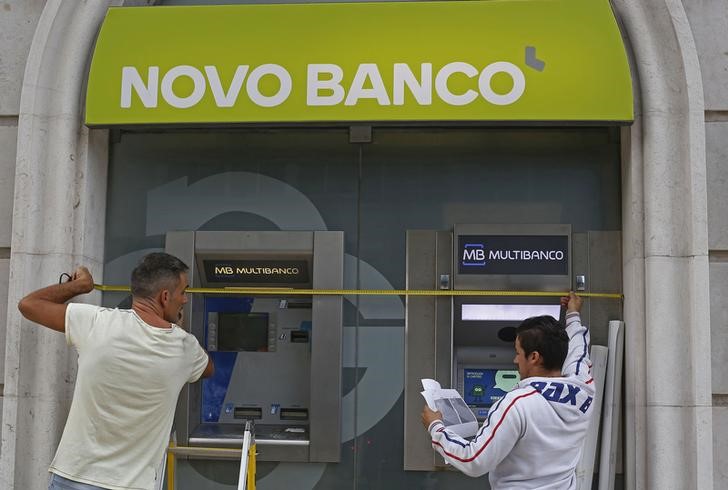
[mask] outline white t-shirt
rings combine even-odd
[[[208,357],[194,336],[175,326],[169,329],[158,328],[148,325],[132,310],[112,309],[83,304],[69,304],[66,313],[65,328],[67,343],[78,351],[78,371],[72,404],[59,446],[49,471],[69,479],[114,490],[141,489],[153,489],[169,437],[178,396],[183,384],[199,380],[208,362]]]

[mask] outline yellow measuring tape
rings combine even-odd
[[[260,287],[228,287],[224,288],[188,288],[186,292],[192,294],[237,295],[296,295],[315,296],[328,295],[389,296],[499,296],[522,297],[557,297],[568,296],[568,292],[518,291],[486,290],[392,290],[366,289],[307,289]],[[578,292],[579,297],[617,299],[621,300],[624,295],[617,293],[600,293]],[[103,285],[95,284],[95,289],[104,292],[129,292],[130,288],[126,286]]]

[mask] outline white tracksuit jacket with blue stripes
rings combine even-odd
[[[495,490],[516,489],[576,489],[575,469],[580,458],[585,437],[593,409],[591,405],[594,397],[594,382],[590,372],[589,347],[589,331],[581,323],[579,312],[573,312],[566,315],[567,333],[570,339],[568,354],[562,370],[562,377],[531,377],[520,381],[517,386],[491,407],[487,418],[474,438],[468,441],[451,432],[438,419],[429,425],[433,448],[449,463],[469,476],[481,476],[488,472],[491,488]]]

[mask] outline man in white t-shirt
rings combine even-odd
[[[212,362],[195,337],[174,323],[180,321],[188,287],[187,266],[177,258],[165,253],[153,253],[144,257],[131,274],[132,306],[130,310],[106,308],[84,304],[65,304],[73,297],[91,292],[94,287],[93,279],[86,267],[78,267],[70,281],[41,289],[29,294],[19,302],[18,308],[27,319],[65,334],[68,343],[78,351],[78,369],[73,400],[61,440],[49,470],[52,474],[49,490],[74,489],[149,490],[156,486],[173,419],[177,399],[184,384],[212,375],[214,368]]]

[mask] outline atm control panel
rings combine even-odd
[[[243,424],[246,419],[256,420],[256,424],[304,425],[308,423],[309,406],[312,322],[310,301],[296,301],[278,298],[219,298],[211,297],[206,299],[206,347],[216,365],[216,374],[211,379],[203,381],[201,423]]]

